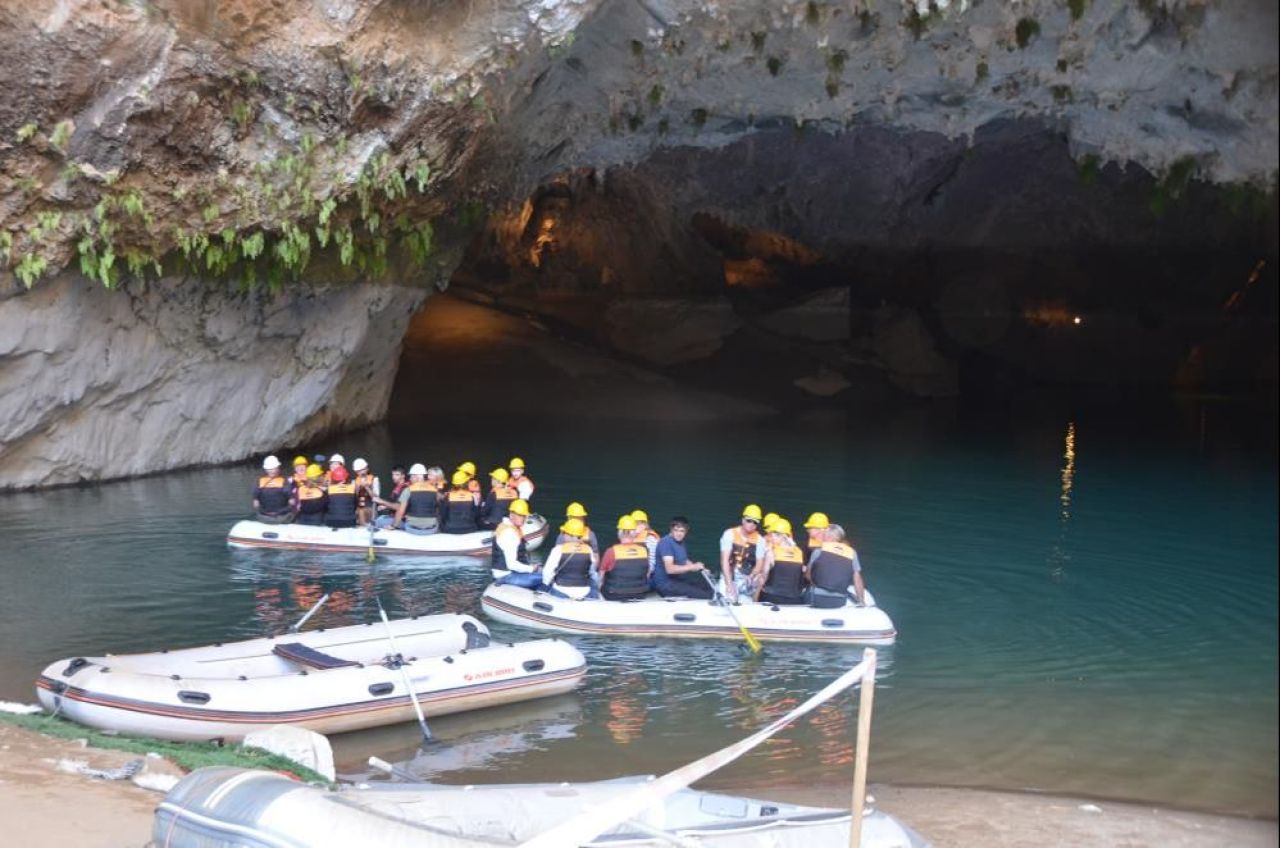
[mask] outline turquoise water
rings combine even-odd
[[[568,500],[584,501],[602,529],[621,511],[643,506],[657,520],[678,512],[692,518],[694,555],[710,560],[717,535],[749,500],[793,518],[821,508],[850,528],[876,596],[900,628],[899,642],[881,653],[870,774],[875,781],[1026,789],[1153,801],[1205,809],[1275,816],[1277,787],[1277,481],[1274,430],[1217,408],[1168,406],[1123,415],[1084,408],[967,417],[925,409],[858,423],[796,422],[791,428],[652,425],[629,433],[588,425],[522,423],[519,441],[508,426],[462,438],[444,421],[410,432],[373,430],[315,447],[366,456],[383,472],[392,460],[496,465],[518,450],[540,486],[534,506],[557,515]],[[224,532],[246,510],[254,470],[241,466],[94,487],[0,497],[0,531],[6,541],[0,572],[0,698],[32,700],[31,680],[44,663],[68,655],[158,648],[257,635],[283,627],[326,590],[336,594],[316,621],[329,626],[374,617],[373,592],[395,609],[476,612],[488,572],[473,564],[390,559],[368,567],[360,557],[229,551]],[[586,779],[669,769],[753,730],[859,659],[860,648],[771,646],[761,658],[747,658],[733,644],[576,638],[592,665],[586,686],[575,695],[433,721],[443,745],[417,757],[414,728],[402,726],[335,738],[340,770],[359,773],[368,754],[403,762],[424,777],[446,781]],[[847,782],[851,777],[854,702],[846,696],[714,777],[710,785],[741,787]],[[514,627],[492,626],[507,639],[531,635]]]

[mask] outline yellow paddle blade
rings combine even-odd
[[[375,551],[371,546],[367,551],[367,555],[366,559],[369,564],[373,564],[376,560]]]
[[[762,649],[762,645],[744,625],[739,624],[740,629],[748,646],[753,653],[760,653]]]

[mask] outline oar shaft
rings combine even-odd
[[[398,657],[399,666],[404,684],[415,710],[416,715],[425,740],[430,741],[432,738],[421,706],[406,668],[406,664],[396,645],[389,621],[379,597],[377,603],[380,616],[387,634],[388,641],[394,656]]]
[[[295,633],[299,632],[309,619],[326,603],[330,596],[329,593],[325,593],[303,616],[297,623],[292,626],[291,631]]]

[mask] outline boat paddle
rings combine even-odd
[[[407,662],[397,648],[387,615],[379,597],[375,595],[379,613],[385,628],[392,653],[390,660],[401,672],[404,684],[414,707],[419,725],[422,731],[425,744],[433,741],[421,706],[406,669]]]
[[[369,564],[374,564],[376,560],[375,551],[375,538],[376,526],[374,521],[370,521],[369,526],[369,544],[366,559]]]
[[[714,581],[705,569],[700,572],[716,594],[721,594],[723,605],[735,623],[739,628],[746,642],[752,653],[759,654],[762,650],[762,645],[740,620],[733,609],[733,604],[720,593]]]
[[[290,627],[289,632],[297,634],[310,618],[326,603],[330,596],[330,593],[325,593],[303,616],[299,621]]]

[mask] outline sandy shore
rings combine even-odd
[[[1149,806],[1015,793],[938,788],[876,786],[871,787],[878,806],[903,820],[941,848],[1046,848],[1050,846],[1124,846],[1128,848],[1207,848],[1219,846],[1275,846],[1280,835],[1276,823],[1163,809]],[[136,754],[87,748],[75,740],[54,739],[0,722],[0,821],[4,821],[6,845],[76,846],[80,848],[140,848],[149,844],[152,813],[162,794],[136,786],[128,780],[106,781],[59,770],[59,760],[80,761],[96,768],[115,768],[137,758]],[[778,790],[769,794],[779,799],[840,806],[848,805],[845,787],[828,787],[815,790]],[[167,772],[175,768],[163,761],[148,761],[148,771]]]

